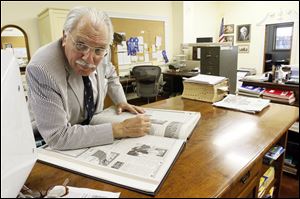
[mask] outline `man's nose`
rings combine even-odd
[[[87,52],[83,53],[83,55],[82,59],[86,61],[88,63],[93,63],[94,52],[93,52],[90,48]]]

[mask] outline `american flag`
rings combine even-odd
[[[224,37],[224,18],[222,18],[220,29],[219,38],[219,42],[221,42],[219,43],[224,42],[225,38]]]

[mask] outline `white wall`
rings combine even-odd
[[[165,32],[167,33],[166,38],[166,47],[168,55],[171,56],[173,55],[173,33],[172,6],[172,2],[168,1],[155,2],[147,1],[101,1],[81,1],[77,2],[57,1],[45,1],[41,2],[21,1],[1,1],[1,27],[8,24],[12,24],[17,25],[24,29],[28,35],[29,45],[31,55],[40,47],[37,17],[40,12],[47,8],[57,8],[70,9],[76,6],[87,6],[94,7],[100,10],[103,10],[107,12],[116,13],[126,16],[146,16],[161,17],[167,19],[167,24]]]
[[[170,60],[173,55],[180,53],[180,43],[194,43],[197,37],[213,37],[213,41],[217,41],[220,27],[221,19],[224,15],[225,24],[235,24],[235,30],[237,25],[244,24],[251,24],[250,52],[247,54],[239,54],[238,59],[238,68],[245,67],[252,67],[256,69],[259,74],[263,69],[264,39],[265,35],[265,23],[256,25],[263,20],[268,13],[275,14],[273,18],[270,17],[264,22],[269,23],[278,23],[294,21],[294,35],[292,47],[291,64],[299,64],[299,2],[291,2],[287,1],[275,2],[220,2],[214,1],[210,2],[166,1],[155,2],[137,1],[132,2],[128,1],[105,1],[93,2],[89,1],[71,2],[62,1],[58,2],[33,2],[1,1],[1,26],[8,24],[14,24],[19,26],[27,32],[29,41],[29,46],[31,55],[40,47],[37,20],[37,15],[43,10],[48,7],[69,9],[75,6],[89,6],[114,13],[122,13],[126,15],[163,17],[168,20],[166,31],[166,49]],[[284,14],[288,11],[294,11],[298,14]],[[279,13],[283,13],[280,20]],[[236,39],[236,29],[234,35]]]
[[[294,28],[291,58],[291,64],[299,64],[299,2],[294,1],[294,2],[285,1],[277,2],[266,2],[184,2],[184,36],[183,41],[186,43],[195,42],[196,37],[205,37],[210,36],[214,37],[214,41],[217,41],[220,28],[221,19],[224,15],[224,24],[235,24],[235,29],[234,36],[236,42],[236,25],[251,24],[251,34],[250,43],[243,43],[244,44],[249,44],[250,49],[249,53],[243,54],[238,54],[238,68],[245,67],[251,67],[256,69],[257,73],[262,73],[263,69],[264,48],[265,36],[265,24],[289,22],[294,22]],[[262,23],[258,25],[265,18],[268,13],[274,17],[269,17]],[[242,45],[242,43],[238,43],[235,42],[234,45]]]
[[[218,34],[217,27],[220,27],[221,19],[219,11],[217,6],[217,2],[193,2],[186,1],[184,4],[184,34],[183,43],[196,43],[196,37],[213,37],[213,42],[217,42],[218,38]]]
[[[183,24],[184,26],[183,19],[184,21],[183,3],[182,1],[174,1],[172,5],[173,9],[172,9],[173,27],[173,53],[174,55],[179,53],[181,51],[180,49],[181,43],[183,43],[184,28]]]

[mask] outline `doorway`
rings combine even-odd
[[[287,22],[289,23],[271,24],[267,24],[266,26],[265,41],[264,62],[264,70],[263,72],[271,71],[273,65],[278,66],[282,65],[283,64],[290,64],[291,50],[292,45],[293,29],[294,23],[292,22]]]

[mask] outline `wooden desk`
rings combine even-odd
[[[135,78],[133,77],[120,77],[119,80],[120,78],[120,83],[124,86],[125,86],[133,82],[135,82]]]
[[[169,96],[173,94],[179,93],[182,94],[183,90],[183,86],[182,79],[183,77],[187,77],[187,78],[195,76],[201,73],[197,72],[181,71],[178,72],[172,71],[167,71],[162,73],[163,75],[163,81],[167,82],[166,83],[164,86],[164,92],[166,93],[165,95]]]
[[[188,141],[185,148],[171,170],[156,197],[229,197],[246,196],[252,193],[256,194],[260,176],[264,170],[262,166],[262,158],[267,151],[276,143],[280,141],[284,146],[286,139],[286,133],[289,127],[296,121],[299,116],[299,107],[271,103],[271,105],[261,112],[255,115],[221,108],[213,107],[210,103],[206,103],[182,98],[178,96],[146,105],[146,107],[193,111],[197,111],[201,112],[201,118],[192,135]],[[63,183],[66,178],[70,179],[69,186],[84,187],[108,191],[121,192],[121,197],[127,197],[131,198],[135,197],[144,198],[149,196],[95,180],[60,169],[45,165],[37,162],[25,184],[31,188],[38,188],[44,190],[50,186]],[[279,167],[279,171],[276,175],[277,181],[277,185],[279,188],[281,176],[281,169],[283,160],[281,157]],[[244,180],[245,184],[240,181]]]
[[[241,80],[243,83],[243,85],[256,86],[263,87],[271,89],[289,90],[294,91],[295,96],[296,100],[292,105],[298,106],[299,108],[299,85],[287,84],[283,84],[268,82],[264,82],[249,80]]]

